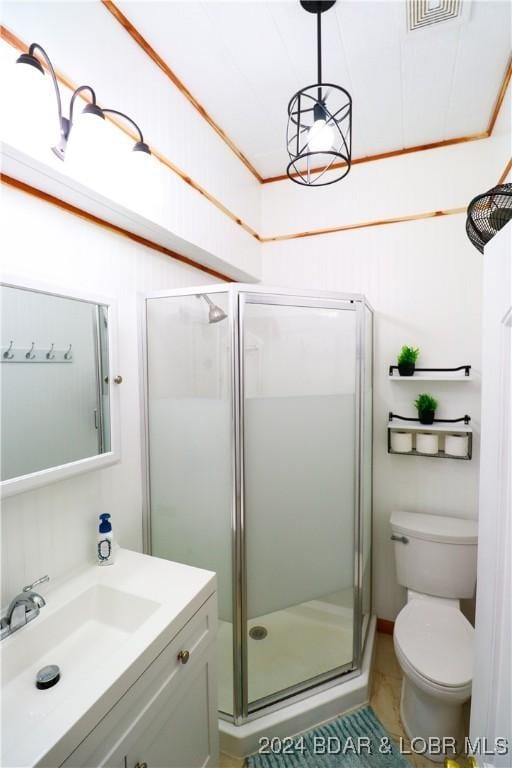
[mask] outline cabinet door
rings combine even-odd
[[[218,741],[216,658],[216,630],[217,604],[215,594],[202,607],[63,764],[60,768],[136,768],[138,762],[140,768],[146,763],[148,768],[202,768],[217,763]],[[183,664],[182,652],[186,650],[189,655]]]
[[[136,733],[132,734],[133,747],[128,750],[126,757],[126,768],[195,768],[217,765],[218,751],[218,728],[217,713],[211,703],[216,701],[214,662],[210,648],[198,662],[194,671],[189,674],[186,684],[179,694],[147,714]]]

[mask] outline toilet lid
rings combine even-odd
[[[442,686],[451,687],[463,687],[471,683],[473,672],[473,627],[458,609],[431,600],[414,599],[403,608],[395,621],[394,636],[399,648],[410,663],[421,676]]]

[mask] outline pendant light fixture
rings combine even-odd
[[[69,109],[69,117],[63,116],[62,102],[55,71],[48,55],[44,49],[37,43],[32,43],[27,52],[20,55],[16,62],[17,66],[29,67],[31,72],[35,72],[37,76],[30,78],[33,80],[45,76],[45,71],[39,58],[35,55],[36,51],[40,54],[46,65],[52,80],[56,97],[58,117],[58,124],[60,128],[60,137],[52,150],[60,160],[64,160],[69,139],[74,127],[80,122],[80,130],[83,134],[82,139],[86,136],[92,147],[101,143],[102,129],[106,114],[114,114],[129,122],[135,130],[138,138],[132,149],[138,158],[142,152],[146,156],[152,155],[149,146],[144,141],[143,134],[135,121],[124,113],[113,109],[102,108],[97,104],[95,90],[89,85],[81,85],[72,93]],[[91,100],[82,110],[78,122],[75,112],[75,103],[77,96],[85,91],[89,93]]]
[[[328,10],[335,4],[336,0],[300,0],[301,7],[308,12],[316,15],[317,29],[317,82],[300,90],[293,96],[288,105],[287,149],[290,161],[287,167],[287,174],[291,180],[298,184],[306,186],[323,186],[335,183],[347,175],[351,166],[351,138],[352,100],[350,94],[340,86],[322,81],[322,40],[321,36],[322,14]]]

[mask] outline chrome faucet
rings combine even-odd
[[[46,605],[44,598],[38,593],[33,591],[35,586],[49,581],[49,576],[45,575],[28,586],[23,587],[22,592],[15,597],[11,602],[5,616],[0,619],[0,640],[12,634],[38,616],[41,608]]]

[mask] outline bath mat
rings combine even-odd
[[[372,707],[368,706],[318,727],[301,735],[288,739],[269,739],[267,744],[263,742],[260,752],[247,758],[247,768],[411,768],[411,763],[399,752],[397,747],[374,713]]]

